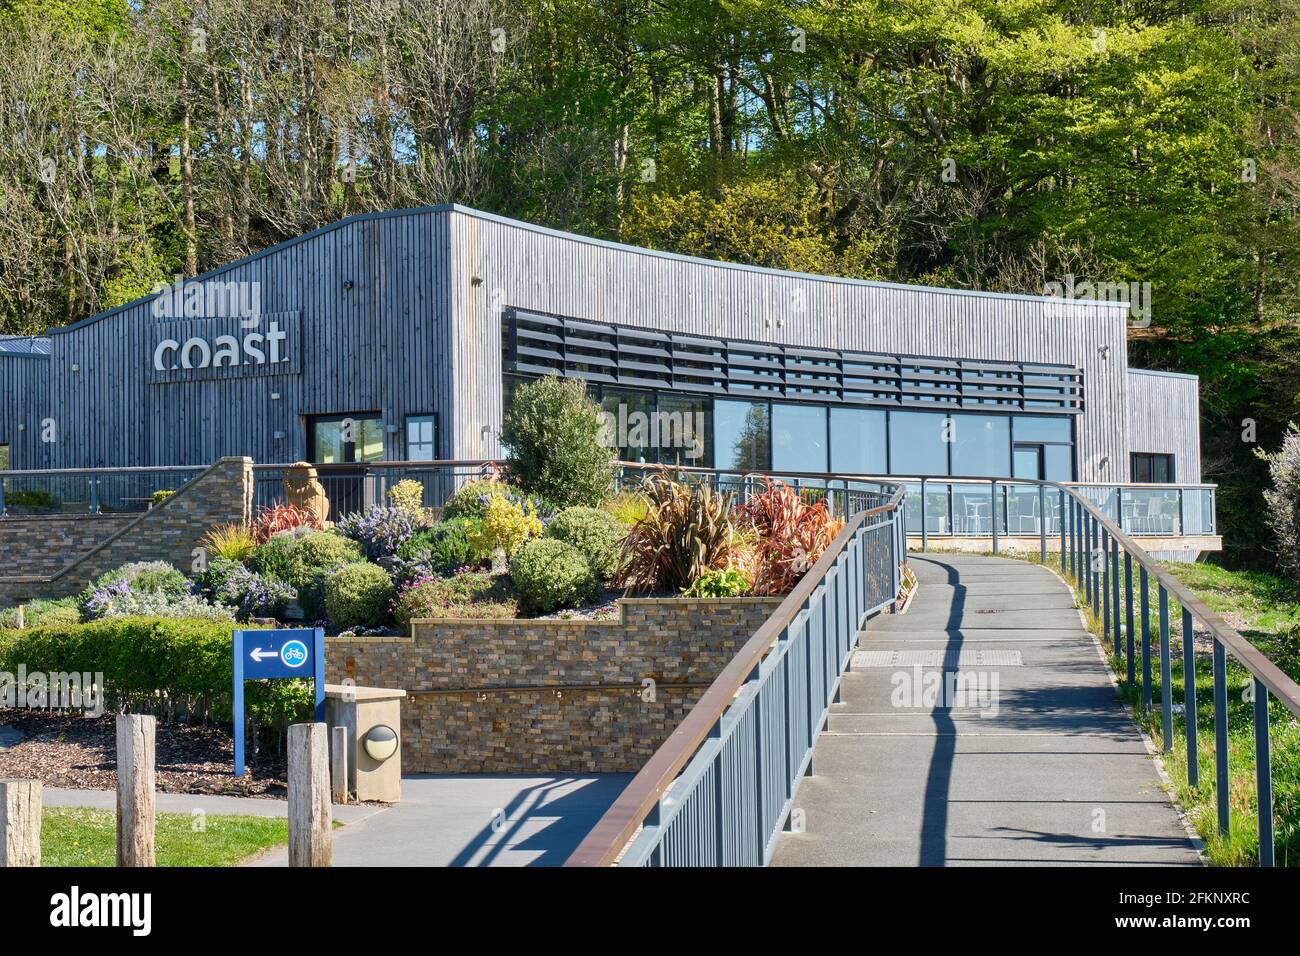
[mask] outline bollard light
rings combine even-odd
[[[381,763],[394,755],[398,747],[398,738],[396,733],[392,728],[385,725],[376,725],[367,732],[363,740],[363,745],[366,753],[374,760]]]

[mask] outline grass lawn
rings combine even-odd
[[[1170,597],[1171,653],[1172,750],[1163,756],[1179,804],[1206,843],[1206,855],[1212,864],[1222,866],[1252,866],[1258,863],[1258,811],[1256,796],[1253,704],[1245,694],[1253,683],[1247,670],[1227,656],[1230,832],[1223,836],[1218,833],[1214,744],[1213,664],[1209,645],[1195,651],[1198,786],[1188,787],[1181,606]],[[1300,680],[1300,589],[1275,576],[1254,572],[1235,572],[1205,564],[1170,563],[1164,567],[1293,679]],[[1276,865],[1300,866],[1300,721],[1274,699],[1269,708],[1272,758]],[[1142,706],[1141,626],[1135,597],[1135,685],[1126,683],[1127,661],[1113,653],[1113,642],[1106,645],[1124,700],[1132,706],[1137,720],[1159,747],[1163,739],[1157,586],[1152,582],[1150,593],[1151,669],[1152,703],[1149,711]],[[1100,638],[1103,624],[1095,615],[1087,614],[1092,631]]]
[[[182,813],[158,813],[156,817],[156,862],[159,867],[211,867],[232,866],[260,850],[287,842],[287,823],[284,819],[234,815],[209,815],[201,821]],[[46,807],[43,812],[41,845],[43,865],[49,867],[111,867],[115,865],[115,813],[110,810],[79,808]]]

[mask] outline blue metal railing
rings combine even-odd
[[[800,779],[810,773],[813,751],[864,621],[893,602],[900,592],[906,543],[900,514],[904,491],[897,487],[883,504],[855,514],[826,552],[714,682],[678,728],[638,774],[570,858],[567,865],[708,866],[764,865],[770,859],[779,832],[788,823]]]
[[[1044,492],[1055,494],[1065,521],[1060,559],[1062,574],[1070,579],[1101,623],[1103,638],[1122,665],[1127,686],[1137,688],[1136,664],[1141,660],[1141,710],[1152,710],[1153,684],[1151,645],[1151,583],[1155,582],[1159,642],[1161,747],[1165,753],[1174,750],[1174,698],[1170,603],[1173,597],[1181,607],[1182,697],[1188,786],[1197,787],[1200,779],[1194,632],[1198,624],[1212,639],[1212,666],[1215,784],[1218,833],[1226,837],[1230,828],[1227,655],[1234,657],[1249,673],[1255,745],[1255,766],[1260,866],[1271,866],[1275,863],[1269,705],[1270,695],[1295,717],[1300,719],[1300,686],[1164,569],[1090,497],[1062,484],[1044,483]],[[1048,560],[1045,540],[1039,556]],[[1139,566],[1135,589],[1133,566]]]

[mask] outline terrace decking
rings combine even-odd
[[[1019,561],[969,555],[912,555],[909,560],[920,586],[909,612],[873,619],[813,753],[814,775],[804,780],[794,800],[805,830],[780,835],[773,865],[1197,865],[1199,856],[1163,786],[1143,738],[1121,704],[1093,637],[1085,630],[1069,588],[1048,569]],[[914,697],[918,676],[956,672],[977,689],[946,708]]]

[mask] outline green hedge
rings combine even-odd
[[[20,663],[30,672],[103,672],[106,708],[158,714],[164,718],[185,715],[216,721],[229,721],[232,674],[232,628],[229,622],[183,619],[113,617],[71,626],[44,626],[21,630],[0,630],[0,670],[16,674]],[[257,726],[281,726],[294,719],[308,719],[314,702],[306,681],[249,681],[246,691],[246,708]]]

